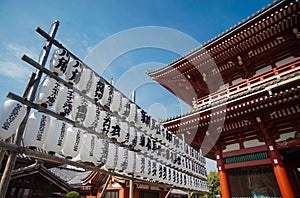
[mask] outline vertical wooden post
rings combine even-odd
[[[17,157],[17,152],[11,151],[6,164],[4,172],[1,179],[0,186],[0,198],[5,198],[12,172],[14,168]],[[28,86],[23,95],[23,97],[28,99],[29,101],[33,101],[36,94],[36,92],[42,76],[42,72],[39,70],[37,70],[36,74],[31,74],[34,76],[34,80],[32,84],[32,86]],[[30,111],[31,107],[27,107],[27,112],[22,122],[19,127],[18,131],[16,133],[14,140],[14,144],[19,145],[20,145],[22,136],[26,125],[27,120],[29,116]],[[44,47],[39,61],[40,65],[45,66],[52,45],[51,41],[48,41]],[[59,25],[59,21],[55,21],[52,26],[50,34],[51,37],[54,38],[56,34]]]
[[[106,191],[107,188],[110,182],[112,175],[109,175],[109,177],[107,179],[103,189],[102,190],[100,196],[100,198],[104,198]]]
[[[130,179],[129,184],[129,198],[134,198],[134,183],[133,179]]]
[[[220,181],[221,193],[223,198],[230,198],[230,188],[227,175],[226,172],[224,164],[224,161],[222,153],[222,149],[219,147],[215,152],[216,159],[217,161],[217,165],[218,173]]]
[[[171,187],[165,197],[166,198],[168,197],[173,189],[173,187]]]
[[[295,198],[295,194],[294,193],[286,171],[284,163],[282,159],[282,157],[278,149],[274,140],[268,132],[262,121],[260,117],[255,118],[259,124],[261,130],[263,134],[267,148],[269,150],[267,150],[270,160],[271,158],[274,173],[281,193],[283,198]]]

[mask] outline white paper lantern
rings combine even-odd
[[[127,145],[127,144],[129,140],[129,127],[127,122],[121,121],[120,124],[120,128],[121,128],[120,132],[120,136],[118,138],[117,136],[117,141],[125,145]]]
[[[102,97],[100,100],[100,104],[103,106],[104,106],[108,105],[111,101],[112,95],[112,90],[113,90],[111,85],[109,84],[105,84],[104,87],[104,89]]]
[[[82,96],[78,96],[76,95],[74,99],[74,106],[71,113],[71,117],[76,123],[83,124],[86,119],[90,121],[90,120],[94,118],[87,118],[87,112],[89,107],[89,103],[86,98]]]
[[[146,113],[143,109],[141,112],[142,115],[141,120],[143,124],[142,125],[142,129],[145,133],[149,135],[150,134],[150,130],[151,116],[147,114],[147,111]]]
[[[75,120],[77,112],[77,110],[80,104],[81,96],[74,92],[73,100],[72,111],[70,112],[70,116],[73,121]]]
[[[157,164],[156,160],[151,160],[151,172],[150,179],[154,181],[158,181],[157,178],[158,180],[157,173]]]
[[[157,121],[153,118],[151,118],[150,121],[149,127],[148,132],[149,130],[149,135],[153,138],[157,139],[156,135],[156,131],[159,130],[159,126]]]
[[[177,174],[178,172],[178,176],[177,178],[178,180],[177,179],[179,187],[183,187],[183,177],[182,172],[178,171]]]
[[[155,135],[158,141],[163,142],[162,139],[163,141],[164,136],[163,131],[164,133],[164,127],[159,123],[158,122],[159,129],[157,129]]]
[[[184,171],[186,171],[186,167],[185,169],[186,165],[186,157],[184,156],[181,157],[181,162],[180,169]]]
[[[167,184],[168,183],[167,176],[168,175],[167,170],[167,166],[163,164],[162,165],[162,175],[161,179],[163,183]]]
[[[168,145],[171,149],[173,145],[172,146],[172,141],[173,137],[172,132],[171,132],[167,130],[166,131],[166,139],[165,137],[166,141],[166,145]]]
[[[14,134],[24,118],[27,112],[27,110],[26,106],[16,101],[12,100],[6,100],[1,107],[0,110],[1,115],[0,116],[0,138],[4,140],[10,137]]]
[[[184,152],[184,142],[181,138],[177,138],[179,139],[179,145],[177,151],[182,155],[186,154]]]
[[[81,62],[77,60],[73,60],[69,61],[65,75],[65,80],[71,84],[71,85],[79,83],[80,78],[83,71],[83,67]]]
[[[39,89],[38,94],[36,98],[36,103],[46,108],[49,108],[53,106],[55,102],[58,95],[60,86],[58,82],[54,79],[50,77],[46,77],[41,84]]]
[[[137,142],[137,132],[135,127],[131,126],[130,128],[129,126],[129,137],[128,142],[125,143],[126,145],[132,148],[134,148],[136,146]]]
[[[158,144],[156,152],[158,157],[158,158],[157,160],[163,163],[166,163],[166,147],[162,144],[160,143],[156,143]]]
[[[132,103],[130,103],[130,108],[128,117],[126,118],[129,123],[131,124],[135,124],[137,117],[137,109],[136,104]]]
[[[80,149],[80,153],[79,157],[81,161],[86,162],[91,162],[95,164],[96,164],[97,160],[96,154],[97,154],[95,149],[96,147],[96,142],[97,138],[95,135],[88,133],[84,133],[82,137],[82,141]]]
[[[121,129],[119,120],[114,116],[111,116],[110,119],[110,128],[108,132],[106,133],[107,137],[111,138],[112,139],[118,140],[119,136],[120,138],[120,133]]]
[[[141,109],[137,109],[136,120],[136,126],[138,129],[142,129],[144,124],[143,119],[143,115],[144,111]]]
[[[137,142],[135,146],[135,149],[138,151],[144,150],[145,144],[145,136],[143,132],[138,131],[137,134]]]
[[[97,103],[98,104],[102,98],[104,94],[105,84],[105,83],[101,78],[97,77],[95,77],[94,81],[93,81],[90,93],[90,96],[93,100],[94,98],[95,103]]]
[[[136,154],[136,165],[134,173],[135,176],[140,177],[144,177],[145,173],[144,175],[145,165],[145,158],[144,156],[140,154]]]
[[[167,184],[171,185],[172,183],[171,184],[172,176],[172,168],[168,166],[166,166],[167,181]]]
[[[54,154],[59,152],[62,150],[64,143],[66,135],[67,128],[67,124],[61,120],[55,119],[50,122],[49,129],[44,142],[44,147],[46,151],[50,154]]]
[[[156,173],[156,181],[162,182],[163,174],[163,166],[160,162],[156,162],[156,170],[157,168]]]
[[[88,94],[90,92],[92,85],[92,83],[94,79],[94,75],[95,75],[92,70],[91,70],[87,68],[83,68],[82,74],[78,84],[78,89],[84,94]]]
[[[151,159],[147,157],[145,157],[145,165],[144,174],[144,178],[149,179],[151,179],[152,172],[151,169],[152,168],[151,165],[152,165],[151,163]]]
[[[84,131],[78,128],[74,127],[69,127],[67,130],[62,152],[65,157],[70,159],[77,156],[79,153],[82,141],[82,136],[84,132]]]
[[[151,156],[152,158],[152,139],[149,137],[151,136],[145,135],[145,145],[146,146],[142,147],[142,152],[146,155],[150,157]]]
[[[128,115],[129,117],[130,111],[130,103],[128,99],[129,98],[123,97],[122,96],[121,105],[120,111],[119,115],[124,119],[127,119]]]
[[[108,153],[107,158],[105,165],[105,168],[109,170],[113,170],[117,166],[118,156],[118,149],[117,145],[113,143],[109,143]]]
[[[29,118],[26,125],[23,140],[25,145],[30,148],[41,148],[46,138],[50,123],[50,117],[47,115],[43,113],[39,112],[33,112],[29,117]]]
[[[124,147],[118,147],[118,158],[116,168],[117,171],[121,172],[125,171],[126,167],[127,169],[128,161],[128,149],[127,149]]]
[[[128,154],[128,164],[126,169],[125,170],[126,173],[129,174],[133,174],[135,172],[136,166],[136,153],[134,151],[130,151],[129,149]]]
[[[171,142],[169,142],[169,145],[171,149],[176,150],[176,146],[177,140],[176,135],[175,135],[171,132],[170,131],[171,137]]]
[[[146,141],[145,150],[146,148],[145,152],[146,152],[148,156],[151,156],[151,158],[157,159],[156,148],[157,150],[157,141],[149,136],[146,136]]]
[[[59,90],[58,96],[57,97],[56,108],[55,108],[57,113],[63,116],[66,116],[70,114],[72,110],[73,106],[74,98],[74,93],[72,89],[69,89],[63,86],[61,86]]]
[[[189,157],[189,145],[186,143],[184,143],[184,153],[186,154],[183,154],[187,157]]]
[[[108,155],[109,143],[106,139],[102,138],[99,138],[96,143],[96,147],[97,148],[96,150],[97,158],[98,162],[97,160],[97,166],[102,166],[106,163]]]
[[[167,130],[167,128],[166,130],[163,126],[161,129],[161,142],[167,146],[169,146],[169,143],[167,139],[167,133],[168,135]]]
[[[176,170],[172,168],[171,171],[172,169],[171,173],[172,177],[171,183],[176,186],[177,186],[176,176],[178,175],[176,175],[177,171]]]
[[[87,111],[86,114],[85,118],[83,122],[83,125],[88,128],[94,128],[95,123],[98,123],[98,120],[96,120],[100,117],[97,117],[97,109],[96,105],[93,104],[88,101]]]
[[[173,167],[174,166],[173,161],[173,151],[171,149],[167,148],[166,151],[166,160],[167,164]]]
[[[162,147],[161,143],[155,140],[155,144],[153,146],[153,153],[154,151],[153,158],[156,159],[158,161],[162,162],[161,153],[162,155],[161,149],[162,151]]]
[[[110,106],[110,110],[113,112],[120,113],[120,109],[122,100],[122,96],[121,93],[116,90],[114,90],[112,101],[111,105]]]
[[[53,72],[55,74],[59,76],[60,76],[65,73],[65,72],[67,68],[68,62],[70,58],[70,56],[67,50],[58,48],[58,49],[55,50],[50,61],[50,63],[49,70]]]
[[[183,187],[185,187],[186,189],[187,185],[187,174],[185,173],[183,173],[183,178],[182,176],[183,180]]]
[[[105,106],[110,107],[111,104],[113,99],[114,91],[113,86],[110,85],[108,88],[109,88],[109,93],[108,98],[106,102]]]
[[[107,134],[109,132],[111,124],[110,114],[108,112],[101,110],[100,111],[100,112],[97,126],[95,130],[97,131],[95,132]]]

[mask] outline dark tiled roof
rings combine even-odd
[[[76,169],[72,168],[68,168],[63,166],[57,166],[59,167],[55,167],[48,169],[48,170],[55,175],[65,181],[69,183],[69,181],[70,181],[79,174],[85,173],[81,170]]]
[[[86,179],[90,177],[90,175],[94,172],[92,171],[87,171],[85,172],[77,173],[75,177],[73,177],[70,181],[69,179],[68,184],[72,185],[77,184],[82,184]]]

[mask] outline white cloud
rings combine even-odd
[[[31,74],[31,70],[28,68],[21,65],[18,65],[14,63],[6,61],[0,61],[0,75],[6,76],[17,80],[24,79],[29,78],[27,77]]]
[[[29,48],[18,44],[12,43],[6,43],[5,46],[6,50],[12,55],[17,58],[20,58],[25,54],[35,60],[38,60],[39,51],[30,49]]]

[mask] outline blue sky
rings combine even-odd
[[[274,1],[270,0],[261,0],[257,1],[247,0],[243,1],[235,0],[163,0],[142,1],[134,0],[130,1],[112,0],[99,1],[93,0],[81,1],[77,0],[69,1],[59,1],[55,0],[49,1],[22,1],[0,0],[0,103],[4,102],[6,94],[10,91],[21,95],[31,73],[35,70],[20,60],[21,55],[26,54],[37,60],[42,45],[44,40],[34,30],[38,26],[47,31],[54,20],[60,20],[60,26],[56,38],[71,51],[83,60],[104,41],[114,38],[122,33],[134,28],[153,27],[167,28],[180,34],[193,41],[189,43],[179,39],[174,40],[174,45],[182,46],[180,53],[184,54],[204,43],[250,16]],[[165,118],[189,110],[186,106],[182,105],[177,99],[151,80],[145,73],[149,69],[155,69],[171,62],[181,56],[175,51],[145,45],[118,55],[108,66],[99,60],[99,65],[90,66],[108,80],[112,77],[117,86],[122,92],[130,80],[140,80],[138,86],[134,87],[137,91],[137,104],[157,117]],[[130,36],[126,42],[133,42],[140,35]],[[99,57],[106,57],[105,48]],[[118,50],[116,44],[112,50]],[[157,39],[164,38],[156,35]],[[146,81],[141,83],[141,79]],[[129,96],[130,92],[125,92]]]

